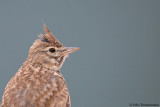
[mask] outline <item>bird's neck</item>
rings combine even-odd
[[[28,57],[24,63],[26,65],[27,64],[32,66],[36,68],[39,67],[50,70],[54,71],[58,71],[59,72],[60,71],[60,67],[56,66],[56,64],[54,62],[48,61],[43,60],[38,58],[38,59],[34,57]]]

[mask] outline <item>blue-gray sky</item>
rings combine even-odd
[[[129,103],[156,103],[160,104],[160,93],[159,95],[160,85],[159,83],[160,79],[160,27],[160,0],[33,0],[1,0],[0,3],[0,60],[0,101],[2,96],[5,86],[12,76],[15,74],[27,57],[29,48],[40,32],[44,33],[42,29],[42,19],[56,37],[66,46],[76,46],[82,49],[70,55],[62,67],[61,71],[64,76],[68,86],[71,96],[72,107],[129,107]]]

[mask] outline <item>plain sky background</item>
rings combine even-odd
[[[0,102],[5,87],[11,77],[15,74],[27,57],[29,48],[37,37],[40,32],[44,33],[42,26],[42,19],[56,37],[66,46],[80,47],[80,50],[70,55],[62,67],[61,71],[65,78],[70,92],[72,107],[129,107],[129,104],[135,103],[160,104],[160,0],[9,0],[0,0],[0,79]]]

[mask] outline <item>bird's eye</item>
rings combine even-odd
[[[56,52],[55,48],[51,48],[48,50],[52,53]]]

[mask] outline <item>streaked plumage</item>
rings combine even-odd
[[[67,56],[71,53],[77,50],[79,50],[79,48],[68,48],[63,46],[53,35],[46,26],[44,23],[44,30],[46,33],[45,35],[41,34],[38,36],[42,39],[37,39],[31,47],[29,51],[29,53],[28,57],[21,67],[8,83],[6,87],[3,95],[2,102],[1,106],[4,107],[70,107],[70,97],[68,89],[63,76],[61,75],[60,70],[61,67]]]

